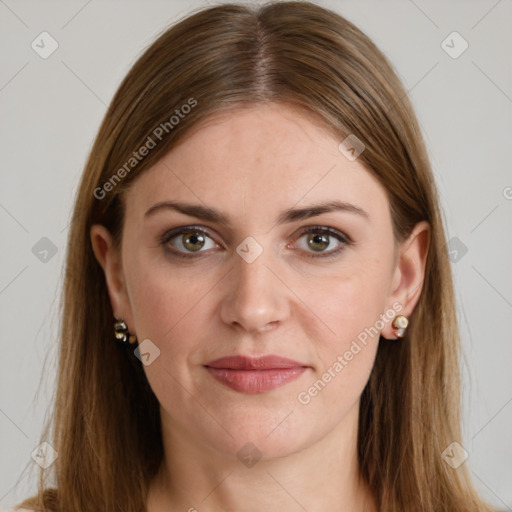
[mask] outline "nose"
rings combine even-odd
[[[254,333],[263,332],[274,329],[288,318],[290,314],[290,302],[288,297],[289,291],[285,284],[280,280],[275,269],[271,269],[269,263],[264,253],[251,263],[248,263],[236,254],[234,256],[234,270],[227,275],[226,293],[221,306],[221,317],[224,322],[232,327]]]

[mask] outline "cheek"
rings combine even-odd
[[[358,338],[362,342],[366,335],[370,338],[378,338],[378,332],[383,328],[379,319],[385,311],[386,304],[388,297],[389,277],[382,264],[371,260],[365,262],[358,265],[348,265],[337,272],[316,282],[315,287],[308,286],[303,292],[317,317],[317,325],[324,325],[323,333],[328,332],[324,345],[331,348],[331,353],[338,353],[350,344],[351,340]]]
[[[158,357],[149,365],[144,367],[147,378],[160,403],[165,404],[170,408],[171,404],[191,400],[185,390],[194,390],[194,376],[191,370],[197,364],[196,360],[202,352],[202,345],[206,343],[208,338],[205,327],[208,322],[208,293],[214,293],[213,287],[215,282],[206,277],[203,279],[191,278],[190,273],[177,271],[160,263],[160,267],[152,265],[151,270],[134,272],[129,292],[131,300],[134,322],[139,340],[150,339],[160,350]],[[193,410],[195,406],[192,401],[189,405]]]
[[[222,275],[202,267],[195,270],[187,266],[172,265],[161,258],[155,261],[143,256],[139,259],[134,256],[126,262],[130,273],[129,293],[134,322],[139,340],[150,339],[160,350],[156,363],[144,368],[155,392],[160,389],[163,394],[179,392],[170,376],[171,375],[188,390],[193,384],[193,376],[190,371],[201,362],[200,357],[204,357],[205,348],[211,340],[207,327],[212,323],[212,300],[218,293],[217,286],[222,286]]]
[[[315,332],[310,329],[309,335],[315,340],[316,357],[318,363],[310,383],[310,387],[303,390],[303,395],[298,397],[300,404],[316,403],[310,410],[316,410],[316,406],[320,406],[333,415],[343,415],[359,397],[366,384],[372,370],[382,327],[387,319],[385,313],[388,285],[388,275],[384,273],[382,263],[369,263],[357,269],[353,267],[344,269],[334,278],[326,280],[321,288],[309,292],[307,302],[314,305],[317,318]]]
[[[154,339],[155,343],[165,344],[171,339],[175,339],[174,333],[190,321],[191,317],[197,318],[202,306],[201,302],[207,298],[208,293],[212,290],[214,283],[207,272],[198,272],[195,276],[192,270],[181,269],[177,266],[172,266],[161,257],[156,261],[143,254],[140,258],[133,257],[127,260],[127,273],[129,277],[128,292],[135,325],[138,335]]]

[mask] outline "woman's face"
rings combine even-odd
[[[394,339],[391,319],[397,311],[408,314],[403,272],[395,262],[391,219],[385,190],[358,160],[350,160],[337,148],[341,142],[304,115],[282,105],[271,104],[232,111],[231,115],[210,119],[138,179],[126,195],[126,214],[118,268],[110,271],[109,290],[115,315],[125,319],[131,332],[138,336],[148,380],[161,405],[164,427],[178,439],[190,439],[215,453],[235,457],[239,450],[257,450],[265,457],[283,456],[305,448],[340,431],[353,432],[360,396],[373,366],[379,335]],[[291,361],[254,359],[271,355]],[[337,202],[342,208],[322,208]],[[235,359],[213,362],[234,355]],[[111,261],[118,257],[110,251]]]

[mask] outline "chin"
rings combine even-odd
[[[315,431],[319,432],[307,419],[299,416],[300,412],[290,407],[290,401],[283,401],[283,407],[267,409],[263,406],[257,407],[243,407],[228,415],[224,414],[216,417],[229,433],[228,435],[222,428],[205,431],[203,439],[215,450],[224,454],[229,458],[238,458],[243,464],[246,457],[267,460],[289,456],[315,442]]]

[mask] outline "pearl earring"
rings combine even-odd
[[[396,337],[401,338],[405,336],[405,332],[409,324],[409,321],[407,317],[403,315],[399,315],[393,320],[392,325],[397,331],[396,332]]]

